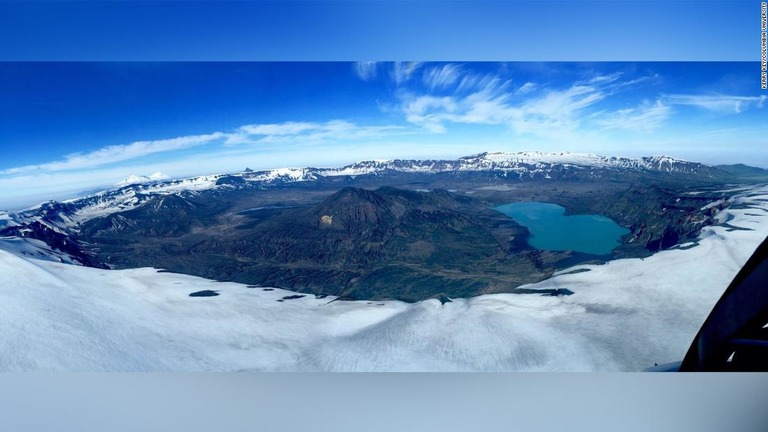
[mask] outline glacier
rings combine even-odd
[[[285,300],[294,293],[285,290],[214,281],[147,268],[124,270],[105,270],[67,264],[65,257],[43,252],[44,244],[24,244],[27,240],[0,238],[0,367],[0,371],[637,371],[658,364],[681,360],[699,328],[722,293],[759,243],[768,236],[768,185],[743,190],[719,218],[728,223],[704,228],[696,242],[660,252],[646,258],[614,260],[602,265],[581,265],[562,271],[547,280],[522,288],[542,289],[565,288],[575,292],[569,296],[491,294],[444,303],[432,299],[416,303],[347,301],[309,296]],[[190,293],[208,290],[219,293],[214,297],[189,297]]]

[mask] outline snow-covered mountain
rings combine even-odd
[[[548,173],[560,172],[564,169],[589,170],[594,169],[646,173],[672,173],[687,174],[711,177],[718,174],[718,170],[708,165],[676,159],[668,156],[645,157],[638,159],[618,157],[606,157],[593,154],[560,152],[556,153],[528,152],[509,153],[503,152],[486,152],[453,160],[375,160],[363,161],[337,168],[285,168],[255,172],[242,172],[243,177],[249,180],[266,182],[283,181],[306,181],[315,180],[320,177],[356,176],[380,174],[390,172],[425,174],[476,172],[518,173],[522,177],[534,177],[538,174],[542,174],[541,178],[553,178],[542,176]]]
[[[337,169],[320,170],[321,175],[360,175],[388,171],[386,170],[415,173],[464,172],[498,171],[505,172],[511,171],[523,174],[544,173],[566,167],[581,169],[595,169],[630,170],[639,171],[712,175],[717,171],[713,168],[703,164],[676,159],[668,156],[658,156],[635,159],[619,157],[606,157],[593,154],[560,152],[556,153],[528,152],[509,153],[505,152],[486,152],[475,155],[463,157],[456,160],[407,160],[363,161]]]
[[[157,172],[149,176],[141,175],[132,175],[123,180],[119,182],[114,186],[119,187],[152,182],[166,180],[170,178],[169,176],[161,172]]]
[[[0,228],[4,219],[7,225],[18,225],[39,222],[55,230],[70,229],[85,221],[138,207],[153,195],[176,194],[192,194],[216,188],[216,181],[224,175],[210,175],[184,179],[164,180],[141,183],[134,183],[124,186],[106,190],[87,196],[61,201],[49,201],[21,212],[0,214]]]
[[[524,288],[539,289],[566,288],[574,293],[568,296],[504,294],[486,295],[444,303],[432,299],[412,304],[400,302],[338,301],[276,289],[218,282],[146,268],[127,270],[103,270],[59,263],[64,257],[29,239],[3,239],[0,243],[0,343],[0,371],[242,371],[599,371],[636,370],[681,359],[713,305],[758,244],[768,235],[768,187],[751,187],[732,199],[734,204],[717,215],[728,224],[704,227],[697,241],[641,259],[619,259],[603,265],[582,265],[559,272],[555,277]]]

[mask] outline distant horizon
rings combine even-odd
[[[763,120],[767,96],[759,90],[758,62],[453,62],[363,62],[59,63],[8,62],[0,65],[0,152],[0,208],[20,208],[83,191],[113,185],[126,177],[160,172],[178,178],[250,168],[259,170],[290,166],[339,166],[367,159],[402,159],[455,158],[488,151],[562,151],[637,158],[661,154],[711,165],[740,163],[768,168],[768,126]]]

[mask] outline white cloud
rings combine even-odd
[[[620,72],[616,72],[611,74],[595,76],[588,81],[589,84],[597,84],[612,83],[616,81],[621,77],[622,73]]]
[[[422,63],[416,62],[395,62],[392,67],[391,76],[395,83],[399,85],[404,83],[409,80],[410,80],[414,73],[421,67]]]
[[[29,165],[7,169],[0,171],[0,175],[17,175],[32,172],[50,172],[72,170],[82,170],[137,158],[148,155],[198,146],[210,143],[225,137],[222,132],[215,132],[210,134],[186,136],[167,139],[148,141],[139,141],[125,145],[112,145],[84,154],[80,153],[68,155],[62,160],[36,165]]]
[[[377,78],[380,70],[387,70],[391,79],[398,85],[403,84],[411,80],[414,75],[423,65],[421,62],[389,62],[361,61],[353,64],[353,71],[357,77],[365,81],[370,81]]]
[[[671,108],[659,100],[654,103],[643,101],[638,107],[619,110],[598,116],[595,122],[599,125],[606,129],[624,129],[633,131],[648,132],[656,129],[666,120],[671,116]]]
[[[440,67],[433,67],[429,68],[424,71],[423,80],[425,85],[432,90],[441,89],[445,89],[456,83],[462,73],[461,69],[459,66],[451,64],[447,64]]]
[[[430,95],[416,95],[405,92],[401,94],[402,108],[407,120],[432,132],[445,132],[447,123],[507,125],[519,133],[527,133],[550,136],[573,130],[579,125],[579,116],[582,111],[605,98],[605,94],[596,86],[578,85],[562,90],[551,90],[536,97],[525,99],[507,91],[508,83],[503,83],[498,79],[476,79],[473,84],[486,83],[486,87],[463,96],[450,96],[438,97]]]
[[[536,84],[530,82],[526,82],[526,83],[516,90],[515,93],[517,95],[523,95],[529,93],[533,91],[537,88]]]
[[[529,134],[547,137],[561,137],[566,136],[576,130],[580,125],[580,114],[583,109],[602,99],[603,95],[599,93],[592,93],[584,94],[570,89],[563,92],[552,92],[543,97],[524,104],[519,108],[511,111],[510,125],[519,134]]]
[[[509,84],[503,81],[498,76],[491,74],[483,74],[467,73],[463,76],[462,76],[456,89],[456,93],[460,93],[469,91],[488,90],[494,89],[501,91]]]
[[[241,144],[281,144],[312,145],[354,140],[375,140],[409,132],[400,126],[363,126],[344,120],[333,120],[324,123],[302,122],[290,122],[270,124],[256,124],[244,125],[229,133],[219,132],[148,141],[138,141],[130,144],[108,146],[87,153],[71,154],[61,160],[40,164],[15,167],[0,171],[0,176],[8,180],[29,175],[48,174],[65,171],[82,171],[89,175],[97,169],[112,165],[124,165],[132,160],[159,153],[168,153],[214,143],[220,143],[231,146]],[[222,147],[218,144],[214,151],[222,151]],[[201,153],[210,154],[214,152],[205,150]]]
[[[376,78],[378,70],[378,62],[372,61],[362,61],[354,63],[354,71],[357,76],[364,81],[368,81]]]
[[[250,135],[296,135],[312,129],[316,129],[318,125],[313,123],[303,122],[284,122],[286,123],[274,124],[243,125],[237,131]]]
[[[658,79],[658,75],[625,79],[622,72],[591,76],[558,88],[528,82],[512,86],[513,77],[506,77],[493,73],[479,73],[451,64],[437,66],[421,65],[423,69],[423,86],[419,87],[403,79],[392,78],[398,86],[396,94],[399,101],[399,109],[405,116],[405,120],[432,133],[445,133],[450,124],[478,124],[506,126],[516,134],[564,140],[578,140],[592,134],[585,128],[599,103],[614,95],[648,80]],[[632,109],[605,114],[600,117],[603,128],[621,128],[639,130],[650,130],[659,126],[671,113],[668,103],[644,104]],[[446,95],[445,90],[453,90]]]
[[[257,124],[241,126],[236,132],[228,135],[225,144],[284,144],[311,145],[340,140],[367,139],[377,139],[402,131],[403,127],[395,126],[361,126],[345,120],[333,120],[323,123],[301,122],[288,122],[276,124]]]
[[[753,107],[762,108],[766,99],[766,95],[756,96],[713,95],[693,95],[676,94],[666,97],[669,104],[694,106],[708,110],[718,112],[728,112],[739,113],[746,109]]]
[[[404,103],[404,111],[408,122],[419,125],[432,132],[443,133],[445,129],[442,123],[448,119],[453,119],[454,112],[458,109],[456,101],[453,97],[447,97],[421,96]]]
[[[445,133],[449,124],[472,124],[505,125],[518,134],[563,138],[582,127],[582,121],[590,115],[595,105],[612,95],[653,77],[642,77],[623,81],[621,72],[593,76],[560,88],[542,88],[539,84],[528,82],[512,87],[512,77],[508,79],[494,73],[478,73],[453,64],[446,64],[435,66],[398,63],[393,66],[392,78],[397,87],[396,95],[399,101],[399,109],[405,116],[405,120],[430,132]],[[658,125],[669,111],[665,106],[639,107],[635,111],[618,113],[611,119],[605,119],[606,125],[612,120],[624,119],[630,127],[646,129]],[[410,74],[420,66],[423,70],[421,86],[409,82]],[[447,96],[445,90],[452,90]]]

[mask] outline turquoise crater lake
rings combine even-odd
[[[496,206],[494,209],[510,217],[520,224],[528,228],[531,233],[528,243],[534,248],[542,250],[563,251],[570,250],[583,253],[598,255],[608,255],[620,244],[621,237],[630,231],[617,224],[611,219],[601,215],[576,215],[566,216],[564,207],[555,204],[535,202],[522,202]]]

